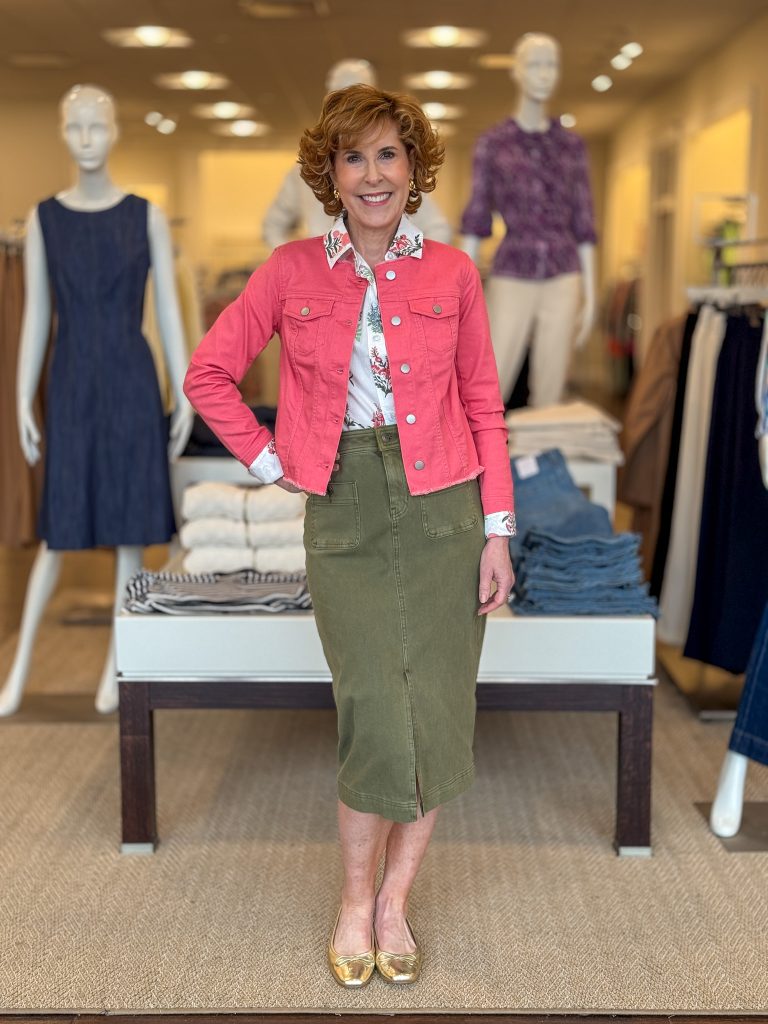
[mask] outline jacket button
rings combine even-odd
[[[308,306],[304,306],[300,311],[301,315],[304,316],[308,315],[310,313],[310,309]]]
[[[396,272],[393,270],[388,270],[385,275],[386,279],[392,281],[390,280],[395,280],[396,276]]]
[[[422,460],[417,460],[414,464],[414,468],[417,470],[421,470],[424,468],[425,464]]]
[[[442,308],[440,304],[437,304],[433,305],[433,311],[435,314],[439,314],[442,312]]]
[[[411,368],[409,364],[405,363],[403,363],[400,368],[401,372],[405,374],[409,373]]]
[[[413,414],[408,414],[406,417],[406,421],[408,424],[412,424],[416,422],[416,416]]]
[[[393,316],[390,321],[393,326],[399,326],[401,323],[401,318],[398,316]]]

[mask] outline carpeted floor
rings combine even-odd
[[[53,610],[41,632],[25,715],[0,723],[0,1010],[125,1011],[291,1010],[346,1011],[460,1010],[760,1013],[768,1008],[768,854],[727,854],[693,804],[711,799],[730,725],[699,723],[671,687],[657,691],[653,859],[617,859],[612,850],[616,721],[610,715],[485,713],[479,717],[477,735],[478,781],[472,791],[446,806],[414,894],[411,917],[427,957],[422,982],[407,990],[391,989],[379,980],[353,994],[335,987],[324,964],[325,940],[336,910],[340,876],[335,841],[335,721],[329,711],[166,712],[157,714],[160,849],[151,857],[120,856],[117,722],[86,713],[58,721],[33,713],[37,702],[51,690],[61,706],[84,707],[82,693],[94,691],[108,632],[104,628],[58,625]],[[768,771],[753,765],[748,779],[748,798],[768,801]],[[13,638],[0,647],[0,673],[8,669]]]

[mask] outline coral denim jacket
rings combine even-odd
[[[194,353],[183,387],[189,400],[234,456],[248,468],[272,438],[244,404],[236,385],[276,331],[281,339],[279,395],[275,444],[287,480],[311,493],[326,493],[342,428],[346,402],[350,358],[366,286],[347,259],[329,268],[321,236],[280,246],[252,275],[242,294],[224,310]],[[426,494],[479,476],[484,514],[513,510],[512,484],[502,403],[479,274],[465,253],[444,244],[425,239],[423,258],[381,263],[374,269],[390,364],[397,420],[407,482],[412,495]]]

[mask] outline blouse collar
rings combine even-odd
[[[423,254],[423,234],[410,219],[407,215],[403,214],[394,238],[385,255],[385,261],[407,256],[421,259]],[[344,221],[343,216],[339,216],[323,239],[324,246],[329,267],[333,268],[338,261],[351,252],[357,257]]]

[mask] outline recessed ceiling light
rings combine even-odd
[[[170,135],[176,130],[177,122],[170,118],[163,118],[156,126],[158,132],[165,135]]]
[[[268,134],[271,130],[270,126],[264,123],[248,119],[240,119],[227,123],[214,125],[212,129],[215,133],[231,137],[249,138],[256,137],[260,137]]]
[[[477,64],[484,69],[499,70],[507,70],[513,67],[514,61],[514,56],[510,53],[490,53],[481,55],[477,59]]]
[[[131,48],[141,47],[158,48],[180,48],[189,47],[193,42],[192,38],[182,30],[163,26],[149,25],[144,25],[136,27],[105,30],[101,35],[112,45]]]
[[[572,128],[576,126],[577,121],[575,116],[569,113],[564,113],[559,118],[561,125],[566,128]]]
[[[464,109],[460,106],[444,104],[440,102],[427,102],[421,105],[424,112],[431,121],[439,121],[458,118],[463,115]]]
[[[405,77],[405,83],[409,88],[418,90],[431,89],[462,89],[467,88],[473,84],[473,79],[469,75],[440,70],[434,70],[418,74],[409,75]]]
[[[604,92],[608,90],[612,87],[613,83],[612,79],[607,75],[603,74],[594,78],[591,83],[593,89],[598,92]]]
[[[414,48],[431,47],[456,48],[467,48],[481,46],[486,41],[487,33],[481,30],[461,28],[453,26],[441,25],[427,28],[409,30],[403,33],[403,40],[406,45]]]
[[[156,127],[163,119],[162,113],[155,111],[150,111],[145,115],[144,120],[147,125],[151,127]]]
[[[624,70],[631,66],[633,62],[631,58],[623,53],[619,53],[612,58],[610,62],[613,68],[617,70]]]
[[[252,106],[229,101],[221,101],[213,104],[201,104],[195,105],[192,109],[192,113],[196,116],[204,118],[228,120],[248,118],[255,112]]]
[[[644,51],[642,45],[636,42],[630,42],[621,47],[621,53],[633,60],[640,56]]]
[[[222,75],[200,70],[191,70],[180,73],[168,73],[157,76],[155,82],[162,87],[173,89],[206,90],[216,90],[226,88],[230,85],[229,79]]]

